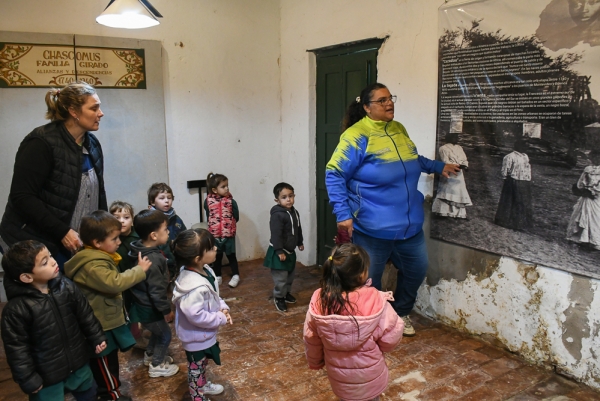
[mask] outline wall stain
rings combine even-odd
[[[517,267],[518,271],[524,279],[527,286],[531,289],[533,285],[537,282],[540,276],[537,270],[537,264],[530,265],[519,262]]]
[[[592,287],[592,283],[589,279],[585,279],[574,276],[568,297],[570,305],[564,312],[565,320],[562,324],[563,329],[562,340],[563,344],[569,353],[579,362],[582,357],[581,349],[582,345],[582,339],[589,337],[591,329],[587,314],[588,314],[594,295],[594,291]]]

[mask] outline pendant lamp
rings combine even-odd
[[[105,10],[96,19],[97,23],[110,27],[117,28],[136,29],[154,26],[159,24],[158,18],[162,18],[162,15],[150,4],[148,0],[111,0]]]

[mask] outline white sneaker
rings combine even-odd
[[[151,362],[152,362],[153,356],[148,355],[147,352],[144,352],[144,365],[146,366],[150,366]],[[175,361],[173,359],[171,356],[167,355],[165,357],[165,361],[171,364]]]
[[[405,324],[403,332],[403,336],[410,337],[414,336],[416,333],[409,316],[407,315],[405,316],[401,316]]]
[[[239,283],[240,279],[239,275],[235,274],[237,275],[233,275],[233,276],[229,282],[228,285],[233,288],[237,287],[237,286]]]
[[[211,395],[215,395],[220,394],[224,391],[224,387],[222,385],[213,383],[209,381],[202,387],[202,390],[203,394]]]
[[[220,286],[222,283],[222,278],[221,276],[217,276],[216,279],[217,284]]]
[[[169,362],[165,362],[157,366],[150,364],[149,369],[149,377],[153,378],[158,377],[169,377],[175,375],[179,371],[179,367],[176,365],[168,363]]]

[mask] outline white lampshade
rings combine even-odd
[[[95,19],[100,24],[111,27],[116,28],[136,29],[154,26],[160,24],[153,12],[148,9],[140,0],[113,0],[100,16]]]

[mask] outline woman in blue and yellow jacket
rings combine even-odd
[[[345,130],[326,168],[326,186],[339,229],[348,231],[354,243],[366,249],[371,261],[369,275],[377,289],[381,289],[381,280],[386,262],[390,259],[398,271],[398,282],[393,301],[394,310],[405,320],[404,336],[411,336],[415,333],[408,316],[414,305],[417,291],[425,276],[428,265],[427,252],[422,227],[424,219],[423,196],[417,189],[420,173],[438,173],[447,177],[460,170],[457,164],[446,164],[418,155],[416,147],[409,137],[403,125],[393,120],[396,96],[392,96],[385,84],[375,83],[366,87],[347,110],[343,125]]]

